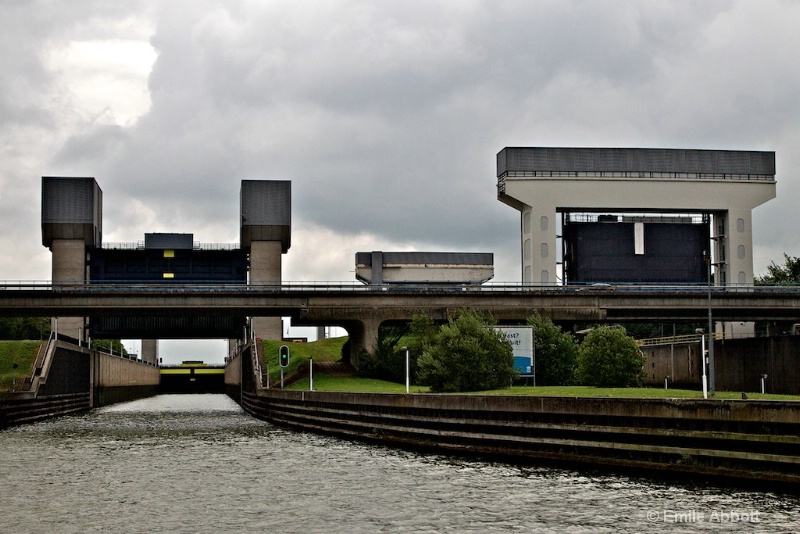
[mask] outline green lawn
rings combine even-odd
[[[639,398],[685,398],[702,399],[702,392],[693,390],[651,388],[600,388],[585,386],[542,386],[538,387],[526,386],[516,386],[506,389],[466,393],[480,395],[541,396]],[[376,393],[405,393],[405,384],[401,384],[362,377],[330,377],[315,373],[314,386],[315,391]],[[800,396],[747,393],[749,400],[783,400],[800,401]],[[728,400],[741,399],[741,392],[718,392],[709,399]],[[309,390],[309,381],[306,377],[286,387],[291,390]],[[429,393],[429,387],[411,385],[410,393]]]
[[[598,388],[586,386],[538,386],[516,386],[511,388],[470,393],[484,395],[573,396],[588,397],[645,398],[703,398],[700,389],[692,390],[653,388]],[[14,380],[18,388],[26,377],[30,376],[40,341],[0,341],[0,391],[10,391]],[[317,370],[314,377],[314,389],[318,391],[375,393],[405,393],[405,384],[360,377],[327,376]],[[311,343],[287,343],[290,350],[290,365],[283,371],[287,377],[301,367],[307,365],[310,356],[315,363],[340,361],[342,348],[347,338],[341,337],[322,340]],[[261,350],[262,361],[266,362],[273,386],[279,383],[280,371],[278,351],[283,342],[263,340]],[[781,400],[800,401],[800,396],[765,394],[746,392],[750,400]],[[288,390],[309,390],[309,378],[305,377],[287,386]],[[741,399],[741,392],[717,392],[713,399],[722,400]],[[410,393],[429,393],[429,387],[412,385]],[[13,368],[15,362],[18,368]]]
[[[525,395],[548,396],[603,397],[630,398],[686,398],[703,399],[701,389],[693,390],[654,388],[602,388],[587,386],[543,386],[539,387],[525,386],[518,386],[508,389],[483,392],[480,394],[495,395]],[[752,393],[748,392],[747,395],[749,400],[800,400],[800,396],[781,395]],[[709,396],[709,399],[726,400],[741,399],[741,392],[717,391],[713,397]]]
[[[319,391],[342,392],[369,393],[405,393],[405,384],[401,384],[369,378],[357,377],[330,377],[320,374],[315,373],[314,380],[314,390]],[[307,376],[295,382],[285,389],[300,390],[309,390],[309,380]],[[410,392],[415,393],[421,392],[425,393],[429,391],[428,386],[410,386]]]
[[[24,379],[32,374],[34,361],[41,341],[0,341],[0,391],[11,391],[14,384],[18,390]]]
[[[285,344],[289,347],[290,355],[288,367],[284,371],[284,375],[288,377],[302,366],[306,365],[310,357],[316,362],[335,362],[341,360],[343,346],[348,338],[343,337],[325,339],[310,343],[288,343],[270,340],[263,340],[260,349],[260,355],[263,367],[269,371],[271,384],[279,383],[280,377],[280,366],[278,360],[279,347]]]

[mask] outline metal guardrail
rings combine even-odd
[[[749,284],[718,286],[709,286],[701,284],[687,285],[595,283],[562,285],[552,284],[522,284],[518,282],[489,282],[479,285],[470,285],[435,283],[399,283],[375,285],[366,285],[359,282],[341,281],[282,281],[241,284],[226,284],[188,281],[167,283],[155,282],[149,283],[125,281],[120,280],[88,283],[81,281],[66,281],[55,283],[48,281],[0,281],[0,291],[15,291],[90,292],[94,291],[113,292],[145,292],[156,291],[173,293],[178,292],[291,292],[295,291],[346,292],[387,291],[399,292],[420,290],[429,291],[504,292],[548,291],[571,292],[624,292],[628,293],[649,292],[673,293],[678,292],[698,293],[710,291],[714,294],[743,293],[800,293],[800,284],[772,285],[759,285]]]
[[[685,334],[687,335],[668,336],[653,338],[649,338],[637,340],[637,344],[641,347],[646,346],[651,346],[677,344],[694,343],[700,343],[705,334]],[[726,338],[723,332],[715,332],[712,337],[716,340],[731,339],[730,336]],[[745,337],[753,337],[749,335]]]
[[[252,353],[253,364],[254,368],[254,372],[258,379],[257,389],[265,389],[261,364],[258,352],[258,338],[253,334],[251,339]],[[269,389],[269,376],[267,372],[267,382],[266,389]]]

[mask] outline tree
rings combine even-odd
[[[20,317],[18,318],[0,318],[0,339],[13,340],[35,340],[44,339],[50,334],[50,318],[46,317]]]
[[[800,257],[792,257],[784,253],[784,265],[780,266],[773,261],[767,268],[768,274],[756,278],[755,283],[759,285],[774,285],[781,284],[800,283]]]
[[[430,386],[432,391],[439,392],[479,391],[509,387],[512,381],[518,375],[513,366],[512,346],[503,333],[494,329],[495,321],[489,316],[484,316],[470,310],[466,310],[440,327],[428,346],[418,358],[419,379],[422,384]]]
[[[569,333],[565,333],[548,318],[543,318],[537,313],[527,318],[527,324],[534,327],[535,349],[535,372],[537,385],[569,385],[573,383],[578,351],[575,340]]]
[[[405,381],[405,355],[398,343],[408,332],[409,325],[405,324],[388,324],[379,326],[379,341],[374,356],[366,353],[359,358],[359,374],[373,378],[401,383]]]
[[[624,328],[620,327],[600,327],[594,329],[589,333],[581,344],[578,351],[578,360],[577,377],[580,384],[602,387],[628,387],[642,385],[644,357],[640,351],[634,339],[628,336]]]

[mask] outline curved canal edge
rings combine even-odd
[[[505,461],[548,462],[606,468],[635,473],[647,472],[679,477],[735,480],[754,484],[785,482],[800,490],[800,403],[769,401],[730,401],[679,399],[652,399],[561,397],[516,397],[468,395],[339,393],[258,389],[256,394],[236,389],[230,395],[251,415],[282,426],[370,442],[449,453],[476,455]]]

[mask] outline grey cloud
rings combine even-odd
[[[320,2],[225,3],[200,1],[142,4],[110,10],[94,3],[81,3],[70,13],[53,13],[42,24],[42,9],[23,9],[19,35],[26,40],[27,58],[34,58],[46,40],[65,35],[91,36],[92,20],[124,18],[141,12],[152,18],[155,32],[150,41],[159,54],[148,83],[153,106],[135,125],[123,128],[88,125],[71,133],[57,152],[40,155],[57,168],[82,169],[98,177],[106,196],[120,203],[133,198],[152,209],[160,225],[182,231],[206,227],[213,221],[235,221],[241,179],[292,179],[295,220],[352,236],[366,231],[387,243],[417,243],[427,248],[489,250],[509,264],[518,263],[518,212],[496,201],[494,164],[497,151],[507,145],[650,146],[792,150],[790,139],[796,139],[798,76],[791,51],[797,48],[795,35],[781,19],[797,22],[800,16],[792,4],[732,2]],[[0,114],[29,124],[58,118],[29,116],[43,95],[34,94],[10,108],[0,92]],[[50,75],[22,61],[3,63],[31,88]],[[770,224],[796,225],[796,216],[786,203],[774,201],[781,214],[762,218]],[[135,224],[135,216],[108,213],[108,227]],[[800,162],[782,158],[779,180],[788,179]],[[762,26],[748,23],[756,15]],[[773,32],[763,24],[779,24]],[[25,28],[38,29],[25,37]]]

